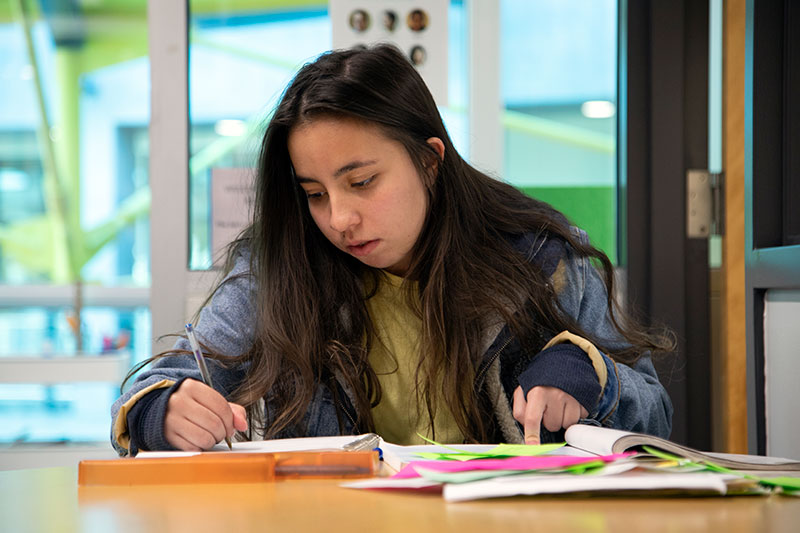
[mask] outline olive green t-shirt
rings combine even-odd
[[[416,370],[421,356],[419,346],[422,329],[422,321],[407,303],[403,278],[384,272],[375,295],[367,301],[367,309],[375,328],[375,335],[369,355],[369,361],[380,382],[382,392],[381,401],[372,411],[376,432],[388,442],[405,445],[425,443],[416,433],[433,439],[428,413],[423,403],[418,414],[416,388]],[[434,419],[436,441],[442,443],[463,443],[463,436],[457,425],[449,408],[440,403],[437,407]],[[413,283],[413,294],[417,295],[415,282],[406,282]]]

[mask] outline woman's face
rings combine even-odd
[[[372,267],[384,269],[396,275],[404,276],[409,268],[412,250],[420,234],[428,209],[427,194],[419,173],[402,144],[387,137],[375,126],[356,120],[336,118],[321,118],[295,128],[289,134],[288,149],[298,182],[307,195],[310,213],[320,230],[336,247]],[[428,141],[443,158],[444,146],[440,139],[431,137]]]

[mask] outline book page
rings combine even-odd
[[[753,471],[769,470],[782,471],[800,471],[800,462],[778,458],[732,454],[723,454],[699,451],[659,437],[601,427],[586,425],[574,425],[566,430],[565,435],[566,442],[571,446],[585,450],[600,455],[623,452],[642,445],[648,445],[695,462],[710,461],[720,466],[733,469]]]
[[[753,465],[776,466],[783,466],[797,464],[796,460],[786,458],[769,456],[748,455],[717,452],[703,452],[709,457],[720,461],[743,462]]]
[[[623,451],[614,449],[614,444],[623,437],[634,435],[629,432],[582,424],[576,424],[566,429],[565,436],[565,440],[569,446],[599,455],[609,455]]]
[[[288,439],[277,439],[260,441],[232,442],[233,452],[248,453],[271,453],[296,451],[341,450],[348,444],[367,435],[361,435],[357,436],[347,435],[343,436],[313,437]],[[135,458],[156,458],[190,456],[206,453],[225,452],[230,452],[225,442],[216,444],[211,450],[203,452],[167,451],[140,451]]]

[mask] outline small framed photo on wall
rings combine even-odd
[[[343,0],[329,0],[329,10],[332,26],[332,48],[336,49],[370,45],[382,42],[392,43],[405,53],[412,64],[416,67],[431,91],[438,105],[447,106],[448,70],[448,16],[449,0]]]

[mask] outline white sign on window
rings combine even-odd
[[[212,257],[215,266],[224,262],[225,247],[237,237],[251,222],[254,197],[254,183],[255,169],[249,168],[213,168],[211,172],[211,241]]]
[[[392,43],[405,53],[421,74],[439,107],[447,105],[448,41],[448,14],[449,0],[329,0],[329,10],[332,26],[333,48],[347,48],[384,42]]]

